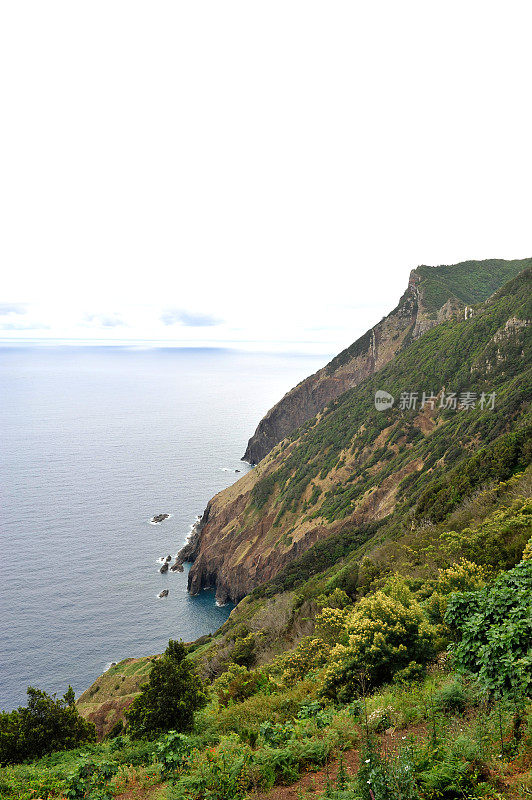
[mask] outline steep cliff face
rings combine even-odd
[[[507,280],[529,265],[530,259],[517,261],[492,260],[437,267],[421,266],[411,272],[408,286],[397,307],[387,316],[323,368],[289,391],[263,418],[248,443],[243,459],[255,465],[268,454],[276,444],[313,417],[329,403],[347,390],[356,386],[387,364],[408,344],[442,321],[465,314],[465,306],[484,301]]]
[[[530,289],[532,272],[528,269],[486,302],[465,312],[455,298],[449,298],[435,311],[420,313],[420,292],[416,270],[397,309],[369,334],[383,345],[384,331],[392,340],[387,364],[378,369],[378,347],[374,346],[373,366],[357,385],[344,391],[297,432],[277,443],[253,470],[211,500],[190,542],[181,552],[180,559],[193,562],[189,575],[189,592],[196,594],[203,588],[216,588],[218,601],[238,601],[258,585],[270,579],[316,543],[333,535],[361,536],[365,525],[388,517],[397,506],[423,490],[428,481],[451,470],[461,458],[471,457],[481,442],[489,442],[517,424],[531,392]],[[479,406],[449,415],[440,404],[441,392],[473,388],[478,396],[497,391],[497,408],[491,409]],[[436,402],[405,410],[398,402],[385,412],[376,409],[373,400],[376,389],[384,389],[398,399],[404,390],[432,390],[438,393]],[[335,373],[359,357],[352,354],[346,360],[343,353],[330,364]],[[398,340],[402,342],[400,353],[394,349]]]

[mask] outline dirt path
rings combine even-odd
[[[360,747],[346,751],[339,757],[330,762],[329,766],[313,772],[307,772],[296,782],[287,786],[278,785],[266,792],[251,793],[252,800],[298,800],[302,793],[323,792],[326,786],[328,774],[331,781],[334,785],[338,772],[341,757],[343,760],[345,771],[350,778],[356,775],[360,762]],[[397,751],[405,741],[406,737],[417,739],[426,737],[426,728],[424,723],[407,729],[390,729],[382,735],[381,742],[382,751],[389,753]]]
[[[115,800],[162,800],[166,797],[165,786],[160,784],[159,786],[147,788],[135,787],[115,796]]]

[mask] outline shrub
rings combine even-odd
[[[256,638],[254,634],[249,634],[243,638],[237,638],[231,652],[230,657],[233,662],[239,665],[249,667],[255,662],[255,656]]]
[[[443,534],[442,538],[446,544],[446,549],[454,553],[461,552],[465,557],[478,563],[499,569],[509,569],[518,563],[530,533],[532,522],[532,502],[531,498],[516,497],[509,506],[497,507],[479,524],[472,528],[466,527],[458,531],[451,531]],[[512,484],[511,481],[500,484],[492,490],[492,494]],[[454,588],[458,591],[482,587],[466,586]],[[489,496],[489,492],[482,493]]]
[[[323,709],[318,701],[315,701],[303,704],[300,708],[297,715],[297,720],[311,720],[319,730],[327,726],[331,721],[331,713],[329,710]]]
[[[81,717],[75,705],[74,693],[70,686],[64,697],[59,699],[33,687],[27,689],[28,701],[27,706],[14,711],[0,713],[0,764],[15,763],[28,759],[33,759],[54,751],[72,749],[86,742],[96,741],[96,733],[94,725]]]
[[[331,652],[332,663],[325,674],[324,695],[343,701],[348,701],[359,694],[358,676],[363,672],[374,686],[390,680],[394,673],[405,668],[413,661],[424,664],[433,653],[432,631],[419,605],[408,593],[405,587],[397,584],[391,590],[395,597],[380,591],[371,596],[364,598],[355,606],[347,627],[349,642],[347,646],[339,645]]]
[[[526,693],[532,684],[532,563],[530,559],[520,563],[511,570],[501,575],[493,584],[478,591],[450,595],[445,620],[454,632],[458,640],[453,649],[455,662],[462,671],[476,675],[484,689],[491,694],[507,691],[517,694]]]
[[[281,724],[281,723],[274,724],[269,721],[265,721],[260,727],[260,735],[265,743],[274,747],[286,744],[287,741],[291,738],[294,733],[294,726],[290,723]]]
[[[401,684],[409,684],[423,679],[426,674],[426,667],[424,664],[420,664],[412,660],[406,667],[394,673],[394,683]]]
[[[467,704],[467,695],[461,683],[457,681],[453,681],[445,686],[438,692],[434,696],[434,703],[437,708],[443,711],[448,711],[456,713],[463,713]]]
[[[192,666],[186,659],[186,650],[183,643],[170,640],[168,647],[162,657],[155,662],[150,672],[148,683],[142,687],[140,695],[134,700],[127,713],[128,729],[133,738],[153,738],[171,729],[180,732],[186,732],[192,730],[195,711],[204,706],[206,701],[199,678],[195,674]]]
[[[198,727],[201,733],[209,737],[213,737],[235,731],[240,733],[246,731],[246,736],[259,733],[260,725],[266,720],[273,722],[283,722],[293,719],[297,713],[303,700],[312,699],[316,689],[315,684],[308,681],[299,681],[296,685],[269,695],[257,694],[239,703],[232,704],[225,708],[219,708],[216,714],[212,713],[210,707],[201,712],[198,721]]]
[[[240,740],[238,736],[233,735],[228,737],[224,737],[217,748],[209,748],[201,752],[195,751],[191,754],[190,763],[190,773],[180,779],[178,786],[186,796],[211,800],[237,800],[245,795],[251,784],[251,774],[252,750]]]
[[[231,702],[240,702],[253,695],[259,691],[264,689],[268,686],[269,680],[262,670],[249,671],[247,667],[236,664],[232,664],[226,672],[224,673],[214,682],[213,687],[222,706],[226,706]]]
[[[330,648],[327,643],[318,638],[312,637],[305,637],[300,642],[297,647],[278,658],[272,663],[272,672],[281,674],[283,681],[286,685],[292,685],[303,678],[312,670],[324,665],[330,652]]]
[[[111,793],[109,786],[109,780],[118,772],[118,765],[112,762],[106,762],[96,763],[91,759],[84,759],[77,767],[75,771],[70,775],[66,795],[67,800],[84,800],[84,798],[98,798],[98,800],[113,800],[114,793]]]
[[[315,634],[321,639],[331,645],[336,644],[340,642],[345,644],[347,642],[346,623],[349,611],[346,608],[342,609],[326,607],[316,616],[315,623]]]
[[[175,731],[171,731],[159,740],[156,749],[156,755],[158,760],[162,765],[164,773],[168,773],[176,770],[183,766],[192,748],[191,742],[189,737],[181,733]]]

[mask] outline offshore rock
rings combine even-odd
[[[163,514],[158,514],[153,516],[151,520],[152,523],[159,523],[163,521],[171,516],[167,513],[161,513]]]

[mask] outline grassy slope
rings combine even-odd
[[[484,301],[505,283],[514,277],[520,272],[532,266],[532,259],[525,259],[508,261],[500,259],[493,259],[481,261],[469,261],[454,265],[442,265],[435,267],[423,265],[417,268],[416,273],[421,276],[425,302],[429,310],[440,308],[450,297],[455,297],[464,304],[473,305]]]
[[[405,575],[414,591],[429,593],[437,571],[463,557],[504,570],[516,563],[531,532],[531,490],[529,437],[525,435],[530,356],[521,330],[492,341],[510,316],[530,316],[528,303],[530,271],[507,286],[468,322],[444,324],[425,336],[375,378],[342,397],[316,424],[295,436],[289,467],[277,489],[275,502],[286,517],[300,512],[301,497],[293,488],[308,478],[307,465],[314,481],[324,467],[341,476],[340,460],[350,451],[359,459],[358,473],[368,473],[373,484],[346,497],[356,481],[338,480],[326,496],[317,496],[315,506],[321,515],[340,516],[347,506],[398,469],[405,459],[425,465],[401,486],[396,509],[375,527],[363,530],[347,526],[326,543],[319,543],[269,583],[243,600],[214,638],[191,651],[191,657],[209,681],[228,666],[243,641],[251,642],[251,666],[269,663],[310,633],[320,596],[342,586],[354,600],[381,587],[391,572]],[[319,670],[307,679],[268,695],[258,694],[222,710],[215,701],[200,715],[198,733],[201,748],[234,731],[244,739],[257,734],[262,720],[291,721],[303,699],[315,696],[321,681]],[[437,713],[441,748],[451,753],[454,739],[464,732],[481,752],[486,775],[503,797],[518,797],[511,786],[522,780],[529,764],[525,755],[497,767],[498,728],[502,719],[504,737],[510,737],[513,713],[505,708],[489,710],[470,698],[467,724],[452,711],[444,709]],[[498,393],[498,412],[430,415],[392,410],[387,418],[371,409],[372,392],[378,384],[395,391],[416,378],[415,388],[434,375],[453,380],[453,388],[488,388],[495,381]],[[433,695],[443,683],[456,680],[446,667],[415,688],[386,687],[368,699],[369,712],[390,706],[391,723],[406,734],[434,725]],[[151,658],[125,660],[105,673],[79,700],[79,709],[110,724],[134,695],[150,670]],[[0,798],[24,800],[37,796],[57,797],[64,788],[67,773],[79,762],[81,751],[47,757],[34,765],[0,770]],[[163,786],[151,763],[153,751],[126,742],[114,748],[109,743],[83,748],[97,759],[118,758],[126,765],[121,787]],[[330,741],[333,753],[361,739],[360,720],[346,724],[344,709],[321,731],[312,729],[311,738],[317,753]],[[381,453],[371,449],[373,440],[385,430]],[[454,500],[439,514],[441,492]],[[479,459],[480,444],[497,457]]]
[[[393,685],[383,687],[366,698],[369,717],[386,709],[393,733],[378,735],[388,756],[412,740],[417,759],[422,760],[425,749],[430,753],[432,729],[436,726],[439,754],[431,756],[431,763],[443,758],[442,771],[463,763],[477,770],[499,793],[499,797],[520,798],[518,787],[528,785],[530,760],[527,738],[519,751],[512,750],[512,757],[499,758],[501,724],[504,740],[510,747],[514,709],[507,705],[487,707],[473,685],[465,690],[464,710],[437,705],[440,690],[456,685],[457,679],[448,662],[437,662],[425,680],[409,686]],[[481,555],[491,543],[492,551],[486,554],[493,562],[493,551],[499,552],[504,568],[519,560],[523,544],[531,534],[532,503],[522,504],[521,497],[532,494],[532,469],[463,502],[444,522],[403,531],[395,540],[378,541],[379,532],[364,547],[366,554],[379,567],[367,585],[359,586],[355,593],[370,593],[383,584],[388,572],[397,571],[408,577],[414,589],[418,584],[428,588],[437,568],[448,565],[464,554],[470,557]],[[0,769],[0,798],[10,800],[29,800],[34,797],[59,797],[66,786],[67,777],[87,753],[97,762],[118,759],[122,765],[120,777],[113,782],[119,797],[147,798],[160,791],[160,797],[178,798],[153,762],[154,745],[128,742],[127,738],[119,745],[107,742],[48,757],[32,765]],[[213,745],[227,736],[238,736],[238,752],[245,748],[250,737],[256,737],[264,721],[292,726],[300,704],[314,699],[322,681],[319,667],[301,681],[221,707],[215,699],[199,716],[195,742],[199,748],[197,759],[213,758]],[[332,589],[345,572],[361,562],[361,551],[354,551],[351,556],[300,583],[296,592],[284,592],[271,598],[246,598],[212,642],[200,646],[191,656],[201,661],[211,649],[219,648],[225,639],[229,644],[227,663],[244,624],[251,628],[255,617],[263,626],[265,608],[276,609],[286,602],[285,627],[279,635],[288,647],[298,613],[306,616],[319,595]],[[358,767],[364,739],[364,722],[359,706],[328,712],[326,727],[316,728],[314,722],[294,724],[297,737],[282,757],[295,759],[288,772],[279,772],[276,781],[291,783],[302,770],[319,768],[326,753],[333,759],[344,749],[355,748],[347,763]],[[150,662],[130,659],[105,673],[109,693],[117,676],[146,674]],[[304,778],[296,785],[298,792],[325,788],[319,774],[314,781]],[[276,755],[258,741],[255,747],[256,758],[276,759]],[[455,530],[464,535],[448,537],[448,532]],[[279,797],[265,792],[263,797]]]
[[[139,691],[141,685],[146,682],[152,664],[156,656],[135,659],[131,658],[125,659],[112,667],[100,676],[79,698],[77,702],[78,709],[83,716],[94,723],[100,736],[107,733],[118,720],[122,718],[124,709],[128,707],[133,699]]]
[[[280,487],[280,514],[296,511],[307,487],[317,476],[323,478],[335,468],[350,449],[358,458],[358,473],[353,476],[357,484],[348,495],[353,501],[404,463],[418,455],[422,458],[434,452],[434,445],[453,440],[462,451],[457,454],[450,445],[442,455],[446,467],[460,455],[465,455],[464,443],[479,434],[484,442],[493,440],[519,412],[530,396],[531,368],[531,337],[522,332],[497,344],[493,338],[511,316],[528,319],[532,316],[530,294],[532,271],[527,270],[500,290],[489,303],[479,308],[472,320],[445,323],[431,330],[372,378],[341,396],[314,425],[293,435],[296,444],[280,469],[263,477],[252,490],[256,505],[263,509],[277,483]],[[444,386],[459,393],[468,390],[498,392],[496,412],[475,410],[466,414],[438,415],[438,430],[429,437],[415,423],[416,413],[402,412],[396,406],[388,412],[378,412],[372,405],[376,389],[385,389],[398,399],[402,391],[437,392]],[[316,506],[330,516],[344,509],[330,506],[330,497],[345,493],[345,484],[339,479],[326,496],[316,495]],[[390,463],[383,467],[376,457],[375,449],[370,448],[384,429],[389,433],[383,445]],[[381,467],[362,482],[359,475],[375,465]],[[396,441],[404,445],[399,453],[394,453],[392,446]],[[422,447],[412,449],[417,437]],[[399,441],[402,434],[407,441]]]
[[[461,304],[474,305],[485,301],[505,283],[524,270],[532,267],[532,258],[517,260],[490,259],[492,260],[462,262],[454,265],[443,265],[432,267],[424,265],[417,267],[414,273],[418,281],[418,292],[423,309],[433,316],[448,300],[455,299]],[[335,369],[368,349],[372,331],[368,331],[351,345],[332,359],[325,369],[331,374]],[[393,313],[400,307],[405,298],[404,294]]]

